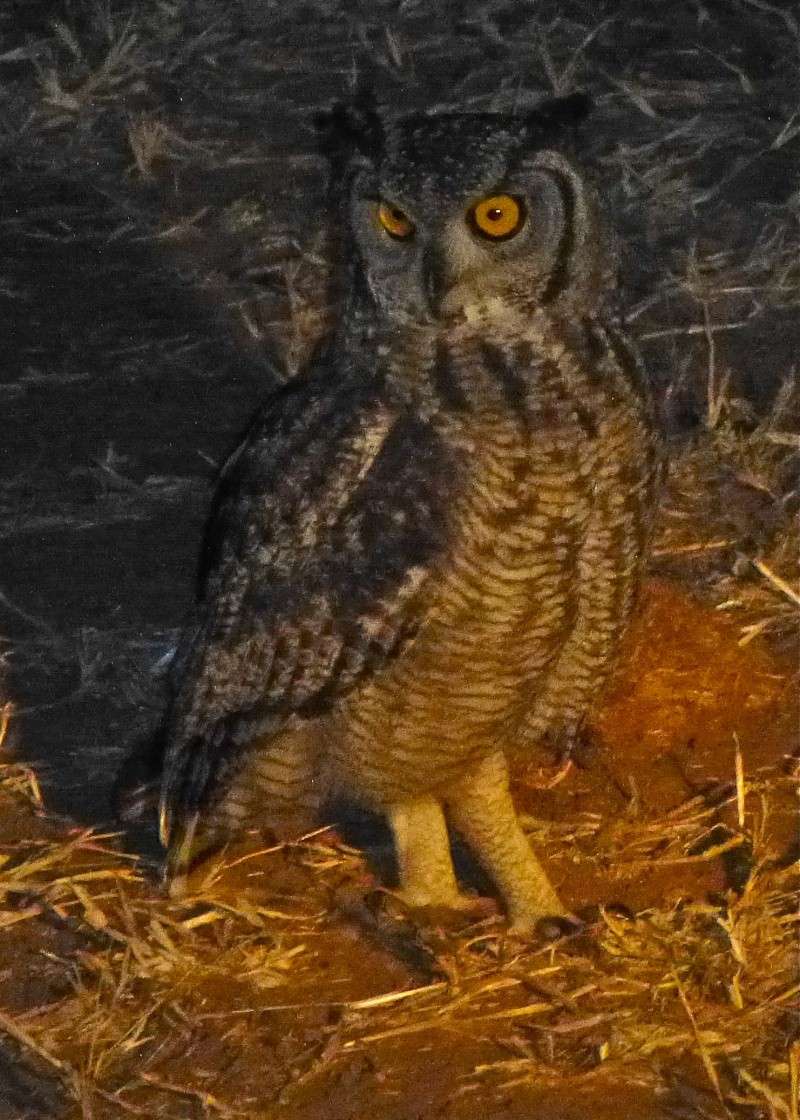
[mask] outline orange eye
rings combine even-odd
[[[385,202],[380,202],[378,209],[378,219],[382,227],[391,237],[402,240],[410,238],[414,232],[414,225],[402,210]]]
[[[522,201],[507,194],[499,194],[485,198],[473,207],[469,215],[472,226],[479,234],[489,239],[499,240],[511,237],[519,231],[525,221],[525,213]]]

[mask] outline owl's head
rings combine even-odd
[[[513,114],[458,112],[409,116],[386,124],[370,107],[356,106],[336,110],[339,132],[349,143],[345,232],[357,269],[378,309],[392,319],[423,322],[441,320],[504,301],[524,311],[559,302],[591,311],[605,285],[609,260],[594,194],[576,165],[563,153],[573,125],[588,112],[588,98],[579,94],[542,103],[532,112]]]

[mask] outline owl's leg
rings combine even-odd
[[[399,869],[400,890],[396,893],[410,906],[416,908],[430,907],[463,908],[466,900],[459,892],[453,868],[448,832],[442,805],[430,795],[424,795],[394,803],[387,811],[395,842]]]
[[[510,794],[507,763],[502,752],[486,757],[476,769],[449,788],[445,800],[452,822],[496,884],[506,905],[513,931],[525,934],[532,933],[538,921],[545,917],[568,916],[520,826]]]

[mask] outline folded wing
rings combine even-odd
[[[374,385],[330,384],[316,377],[288,386],[263,412],[225,469],[207,532],[197,613],[180,658],[179,678],[165,728],[166,746],[161,798],[162,841],[187,856],[200,814],[222,794],[254,737],[278,731],[290,721],[307,719],[327,712],[358,683],[387,664],[415,633],[424,615],[427,578],[449,548],[450,514],[459,472],[452,453],[429,424],[385,399]]]

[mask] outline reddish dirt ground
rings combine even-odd
[[[639,616],[629,634],[618,675],[593,725],[597,748],[592,765],[576,772],[546,796],[538,795],[539,811],[563,820],[584,810],[602,814],[612,828],[624,828],[624,819],[662,814],[684,803],[688,797],[716,787],[721,794],[735,782],[737,741],[746,781],[774,775],[798,747],[796,680],[789,659],[779,663],[761,644],[739,645],[739,632],[724,616],[703,606],[675,584],[655,580],[648,585]],[[609,901],[609,886],[615,898],[634,910],[725,887],[726,870],[720,862],[608,869],[603,875],[581,874],[580,864],[567,865],[561,870],[564,896],[575,906]],[[796,807],[787,794],[774,804],[766,825],[770,847],[787,850],[797,835]],[[729,805],[720,811],[720,823],[734,824],[737,807]]]

